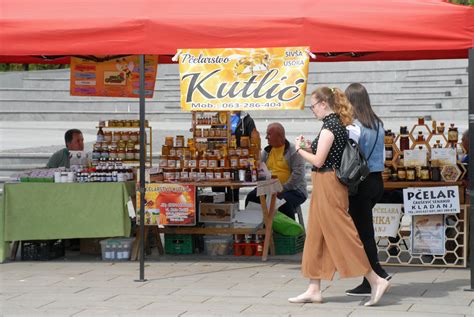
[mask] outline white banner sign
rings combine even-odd
[[[446,187],[425,187],[409,188],[403,189],[404,205],[404,210],[406,215],[420,215],[443,214],[452,214],[460,212],[459,195],[458,186],[448,186]]]
[[[373,209],[373,223],[374,227],[375,237],[396,237],[398,232],[400,221],[402,204],[376,204]]]

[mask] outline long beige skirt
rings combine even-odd
[[[348,213],[348,194],[347,187],[340,183],[335,172],[311,172],[313,189],[311,197],[306,236],[302,261],[302,273],[304,277],[311,279],[317,279],[332,280],[337,269],[341,278],[345,278],[365,275],[372,270],[352,219]]]

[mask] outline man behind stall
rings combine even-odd
[[[70,162],[69,151],[84,151],[84,140],[83,135],[81,131],[77,129],[71,129],[66,132],[64,137],[65,139],[66,148],[64,148],[54,153],[50,158],[47,164],[47,167],[50,168],[64,167],[69,168],[70,166]]]
[[[261,161],[265,163],[272,174],[278,178],[283,186],[283,191],[278,193],[277,197],[286,201],[283,205],[279,207],[279,211],[291,218],[295,219],[296,208],[302,204],[307,199],[307,193],[305,175],[305,163],[301,156],[296,151],[295,146],[286,140],[284,127],[279,123],[272,123],[267,127],[266,136],[269,145],[262,151]],[[256,188],[247,195],[245,204],[247,205],[249,201],[260,203],[260,199],[256,195]]]

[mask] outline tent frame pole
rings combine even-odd
[[[139,57],[139,74],[140,78],[139,83],[139,107],[140,129],[140,156],[139,179],[140,179],[139,186],[140,200],[139,204],[140,216],[139,258],[140,265],[139,270],[139,278],[136,282],[145,282],[144,261],[144,237],[145,233],[144,226],[145,192],[145,170],[146,148],[145,123],[145,55],[141,54]]]
[[[469,230],[468,228],[469,236],[468,235],[469,242],[469,250],[470,258],[469,262],[470,268],[470,288],[464,290],[469,291],[474,291],[474,219],[474,159],[469,158],[468,168],[469,184],[468,186],[469,190],[470,205],[469,210]],[[474,48],[470,48],[468,51],[468,108],[469,120],[468,124],[469,130],[469,144],[468,155],[471,156],[474,151]]]

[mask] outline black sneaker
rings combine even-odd
[[[364,278],[363,282],[358,286],[355,288],[350,290],[346,290],[345,294],[349,296],[365,297],[370,296],[371,296],[371,287],[367,280]],[[384,278],[388,281],[393,277],[389,275],[388,276]]]

